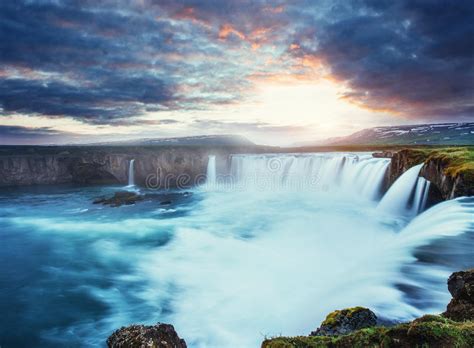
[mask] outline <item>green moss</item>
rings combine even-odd
[[[474,179],[474,147],[454,147],[450,148],[440,149],[430,153],[429,159],[432,159],[442,161],[445,165],[444,171],[446,175],[453,177],[460,175],[464,176],[468,179]]]
[[[414,320],[411,324],[407,332],[409,336],[416,337],[428,343],[442,343],[447,346],[456,347],[474,347],[474,322],[469,322],[459,323],[443,317],[430,315]]]
[[[338,320],[339,316],[345,316],[350,318],[351,317],[356,313],[362,310],[366,310],[366,308],[362,307],[351,307],[353,308],[349,308],[341,310],[336,310],[328,314],[322,324],[324,326],[332,327],[336,325]]]
[[[408,167],[411,167],[424,162],[428,159],[430,150],[424,149],[410,149],[412,148],[408,149],[401,150],[401,153],[403,153],[406,155],[406,159]]]
[[[393,327],[375,327],[359,330],[348,335],[332,337],[317,336],[301,337],[291,337],[289,338],[281,337],[265,340],[262,344],[262,348],[347,348],[351,347],[360,348],[364,347],[371,348],[412,347],[426,348],[433,347],[448,347],[467,348],[474,347],[474,321],[460,322],[456,322],[440,316],[428,315],[411,322],[397,325]]]
[[[432,160],[438,161],[443,164],[444,172],[447,176],[454,177],[462,175],[469,180],[474,180],[474,146],[466,146],[464,147],[448,147],[426,148],[406,149],[408,154],[409,162],[411,165]]]
[[[426,147],[406,148],[399,151],[404,152],[408,167],[410,167],[420,163],[431,161],[437,162],[443,169],[445,175],[454,179],[462,175],[464,184],[467,187],[474,186],[474,146],[447,146],[443,147]]]

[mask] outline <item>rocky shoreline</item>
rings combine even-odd
[[[414,347],[435,348],[469,348],[474,347],[474,269],[453,273],[448,280],[448,289],[453,297],[445,312],[439,315],[425,315],[410,322],[398,324],[393,326],[377,326],[377,320],[375,314],[367,308],[358,307],[335,311],[329,314],[318,329],[314,331],[308,336],[270,338],[263,341],[261,348],[351,348],[355,347],[372,348],[410,348]],[[133,325],[121,328],[113,333],[107,340],[108,348],[143,347],[168,348],[186,348],[186,342],[179,337],[172,325],[159,323],[152,326]]]
[[[383,347],[388,348],[392,347],[403,348],[419,347],[432,348],[449,348],[453,347],[464,348],[474,347],[474,269],[465,271],[455,272],[448,279],[448,289],[453,297],[445,312],[439,315],[426,315],[407,323],[402,323],[391,327],[370,325],[370,323],[374,324],[373,318],[370,314],[370,310],[360,307],[330,313],[317,331],[310,336],[290,337],[279,337],[265,340],[262,344],[262,348],[292,348],[307,347],[322,348]]]

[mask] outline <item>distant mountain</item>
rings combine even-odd
[[[323,143],[326,145],[474,145],[474,123],[446,123],[442,124],[433,124],[413,125],[397,126],[377,127],[365,129],[348,136],[328,139]]]
[[[236,135],[206,135],[202,136],[177,137],[169,138],[150,138],[131,140],[113,142],[95,143],[89,145],[115,145],[119,146],[123,145],[134,146],[145,146],[149,145],[162,146],[171,146],[169,145],[178,146],[255,146],[255,144],[242,136]]]

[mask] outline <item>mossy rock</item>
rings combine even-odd
[[[376,315],[369,309],[362,307],[354,307],[341,310],[337,310],[330,313],[322,323],[320,328],[310,334],[315,336],[332,335],[337,335],[346,334],[359,329],[370,327],[376,325],[377,319]]]
[[[373,327],[359,330],[347,335],[337,336],[279,337],[265,340],[262,344],[262,348],[359,348],[412,348],[416,347],[423,348],[446,348],[450,347],[465,348],[470,348],[474,347],[474,322],[470,321],[464,322],[456,322],[440,316],[427,315],[411,322],[397,325],[393,327]]]

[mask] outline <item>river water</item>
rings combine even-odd
[[[0,347],[104,347],[107,336],[121,326],[136,323],[170,322],[191,347],[258,347],[263,338],[278,335],[302,335],[314,330],[330,310],[359,305],[369,307],[383,320],[408,320],[425,313],[442,312],[450,298],[445,281],[452,271],[474,266],[474,198],[463,198],[442,203],[423,212],[423,194],[390,195],[382,200],[381,187],[388,160],[374,158],[365,154],[332,154],[238,155],[232,157],[228,173],[220,178],[215,168],[208,168],[208,184],[194,189],[163,192],[139,189],[148,199],[134,205],[115,208],[92,204],[93,198],[112,194],[123,187],[85,187],[61,186],[0,190],[0,260],[2,267],[0,278]],[[405,177],[397,189],[418,192],[418,179]],[[210,165],[215,166],[215,158],[211,158]]]

